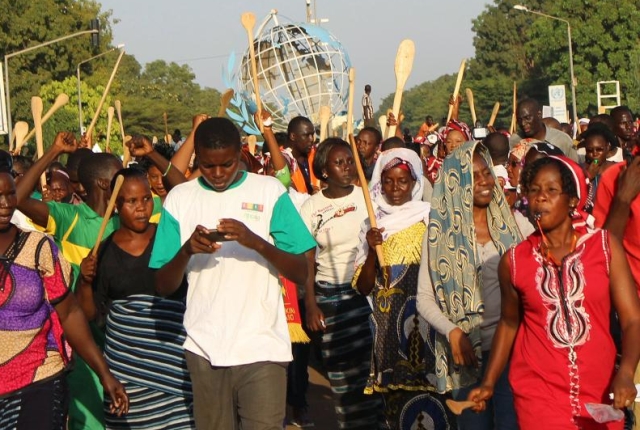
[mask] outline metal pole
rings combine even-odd
[[[578,127],[578,116],[577,112],[576,91],[576,80],[574,74],[573,54],[572,49],[572,45],[571,28],[569,22],[565,21],[567,25],[568,40],[569,46],[569,52],[570,72],[571,82],[572,102],[574,123],[573,126],[573,138],[575,139],[577,135]]]
[[[10,100],[9,75],[8,62],[9,58],[55,43],[71,38],[86,34],[91,34],[98,33],[98,30],[85,30],[68,35],[43,43],[12,53],[5,55],[4,61],[5,67],[5,82],[7,117],[9,142],[12,138],[12,120]]]
[[[8,62],[8,58],[9,57],[5,56],[4,61],[5,84],[6,98],[6,107],[7,113],[6,111],[7,121],[7,129],[9,141],[9,146],[12,139],[12,123],[10,103],[9,77]]]
[[[83,120],[83,114],[81,96],[81,91],[80,70],[80,64],[78,64],[77,67],[77,95],[78,99],[79,121],[79,136],[82,136]]]

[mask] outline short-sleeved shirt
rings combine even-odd
[[[546,132],[544,140],[559,148],[569,158],[577,162],[580,161],[575,147],[572,138],[564,132],[545,126]],[[523,138],[517,134],[515,134],[510,137],[510,145],[512,148],[520,142]]]
[[[264,361],[281,362],[291,361],[290,341],[278,273],[266,258],[234,241],[221,243],[221,248],[212,254],[200,254],[192,256],[186,270],[188,282],[187,303],[184,324],[187,334],[185,349],[206,359],[214,366],[233,366]],[[170,191],[166,198],[151,257],[150,267],[159,268],[170,261],[199,225],[212,229],[216,227],[221,218],[235,219],[245,224],[251,231],[281,250],[294,254],[301,254],[315,247],[315,242],[308,232],[282,184],[275,178],[242,172],[241,178],[224,191],[216,191],[202,178],[179,185]]]
[[[622,241],[627,257],[639,294],[640,294],[640,195],[632,201],[630,208],[630,213]],[[610,167],[601,174],[596,196],[595,204],[593,214],[596,220],[596,226],[602,228],[606,221],[615,195],[618,189],[618,178],[626,162],[622,162]]]
[[[361,187],[354,187],[350,194],[340,199],[330,199],[324,196],[323,192],[316,193],[303,204],[301,214],[303,221],[318,243],[318,247],[316,259],[318,266],[315,280],[336,284],[351,283],[355,269],[355,261],[359,239],[360,227],[367,216],[367,212],[363,193]]]
[[[80,264],[84,258],[88,256],[95,244],[103,218],[94,211],[84,202],[76,205],[53,202],[48,202],[49,216],[45,232],[53,236],[65,258],[71,265],[74,277],[73,287],[79,276]],[[119,228],[120,222],[119,218],[116,214],[109,219],[103,237],[108,237],[111,233]],[[154,209],[151,219],[151,223],[158,223],[161,211],[161,202],[159,197],[154,197]]]
[[[53,307],[69,294],[70,268],[51,239],[41,233],[18,230],[16,238],[7,251],[0,267],[0,375],[0,398],[34,383],[56,375],[62,371],[68,359],[68,351],[63,336],[61,324]]]

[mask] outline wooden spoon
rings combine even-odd
[[[415,46],[413,41],[409,39],[405,39],[400,44],[397,53],[395,61],[396,90],[392,110],[395,117],[400,124],[400,109],[404,87],[411,72],[415,54]],[[395,136],[397,126],[391,124],[386,131],[386,138]]]
[[[460,415],[463,411],[476,405],[476,403],[472,401],[455,401],[451,399],[447,399],[446,404],[452,412],[456,415]]]

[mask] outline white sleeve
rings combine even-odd
[[[430,276],[428,248],[428,230],[424,235],[422,245],[421,261],[418,280],[417,299],[417,310],[422,317],[441,334],[446,336],[448,341],[450,332],[458,326],[450,321],[442,312],[436,300],[434,291]]]

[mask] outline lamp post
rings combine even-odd
[[[87,34],[96,34],[100,31],[94,28],[93,30],[87,30],[78,32],[51,40],[22,50],[5,55],[4,59],[5,77],[6,105],[7,113],[8,135],[10,142],[12,138],[12,121],[10,99],[9,74],[8,59],[34,50],[43,47],[68,39]]]
[[[85,63],[97,58],[101,57],[111,52],[124,48],[125,44],[120,44],[104,52],[84,60],[77,64],[77,93],[78,99],[79,121],[79,132],[81,136],[83,132],[83,116],[81,92],[80,66]]]
[[[550,19],[562,22],[567,25],[567,30],[569,50],[569,58],[570,72],[571,84],[572,102],[574,125],[573,129],[574,131],[574,138],[576,137],[578,122],[576,99],[576,80],[574,74],[573,58],[571,28],[569,21],[558,17],[546,14],[541,12],[528,9],[525,5],[514,5],[513,8],[517,10],[537,15]]]

